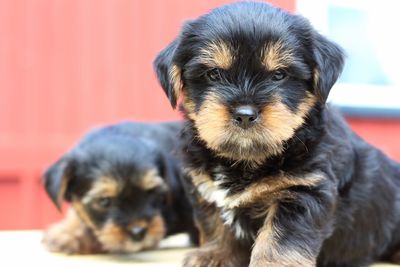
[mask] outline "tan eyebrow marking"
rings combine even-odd
[[[173,91],[172,93],[174,94],[176,100],[178,100],[180,94],[181,86],[181,70],[178,66],[174,64],[171,68],[169,73],[170,79],[172,85]]]
[[[229,45],[221,40],[209,43],[205,48],[201,49],[200,61],[204,64],[210,67],[214,67],[218,68],[225,69],[225,70],[230,68],[234,60],[234,52],[230,45]]]
[[[164,187],[166,188],[167,186],[164,181],[159,175],[157,171],[158,170],[152,169],[148,171],[147,171],[140,180],[139,185],[143,190],[149,190],[153,189],[157,187]]]
[[[102,177],[101,177],[95,181],[92,187],[84,197],[82,200],[83,203],[88,203],[93,199],[99,197],[114,197],[118,195],[121,189],[121,185],[118,182],[118,181],[110,177],[104,176]]]
[[[285,48],[281,40],[276,42],[267,44],[264,48],[261,53],[261,61],[263,65],[268,69],[266,70],[274,70],[282,68],[286,68],[294,62],[294,57],[293,52],[291,49]]]

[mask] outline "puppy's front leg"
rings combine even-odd
[[[331,218],[334,207],[332,194],[327,191],[321,192],[295,193],[294,199],[285,200],[276,202],[269,207],[268,214],[262,227],[259,231],[251,254],[251,258],[249,267],[314,267],[321,247],[324,240],[328,237],[332,230],[332,222]]]
[[[187,255],[183,264],[184,267],[238,267],[247,266],[248,264],[250,252],[250,246],[248,246],[235,239],[233,233],[224,224],[223,226],[219,220],[215,220],[216,216],[208,217],[208,222],[196,221],[199,227],[201,240],[201,247],[193,252]],[[209,227],[213,224],[216,230],[210,235]]]
[[[220,217],[220,210],[214,205],[207,202],[197,193],[192,184],[188,183],[184,183],[186,189],[190,194],[194,212],[195,221],[199,231],[200,237],[200,247],[186,256],[183,262],[183,267],[238,267],[247,266],[248,264],[250,253],[250,244],[246,245],[241,243],[235,239],[233,234],[229,228],[224,225]]]

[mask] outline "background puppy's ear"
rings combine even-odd
[[[314,59],[316,63],[316,66],[313,71],[313,80],[314,92],[318,97],[321,103],[325,103],[331,89],[335,82],[336,82],[342,71],[344,66],[344,54],[342,50],[338,45],[324,37],[318,33],[314,33],[314,40],[313,38],[314,46]]]
[[[47,169],[44,175],[43,180],[45,187],[47,193],[53,202],[60,211],[62,202],[66,197],[68,186],[73,176],[74,162],[67,157],[63,157]]]
[[[175,109],[176,107],[180,92],[182,83],[181,78],[181,71],[180,67],[173,63],[173,58],[177,47],[179,43],[179,39],[175,39],[175,40],[159,53],[154,62],[154,68],[156,72],[159,81],[166,94],[168,97],[172,107]]]

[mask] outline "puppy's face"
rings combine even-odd
[[[109,144],[95,144],[76,150],[62,159],[50,168],[45,175],[47,192],[58,206],[64,197],[69,201],[84,224],[91,229],[105,250],[113,252],[132,252],[155,247],[165,235],[166,230],[161,213],[166,203],[168,196],[168,187],[163,177],[164,169],[163,160],[155,148],[151,148],[144,144],[139,142],[133,144],[128,142],[118,144],[110,140]]]
[[[218,154],[236,160],[261,161],[269,156],[280,154],[284,149],[285,142],[294,136],[297,129],[301,127],[310,111],[318,103],[324,103],[331,87],[340,73],[343,63],[343,56],[340,48],[327,40],[313,30],[307,21],[300,17],[292,15],[263,3],[236,3],[219,8],[206,15],[186,24],[180,36],[159,55],[155,62],[155,66],[159,79],[173,106],[182,95],[182,110],[194,124],[200,138],[207,146]]]

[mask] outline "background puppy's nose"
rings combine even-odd
[[[137,241],[141,241],[144,237],[147,231],[147,229],[143,227],[134,227],[130,229],[130,235],[133,240]]]
[[[245,106],[240,106],[236,108],[233,112],[233,118],[237,124],[241,127],[245,129],[248,128],[253,125],[256,120],[258,117],[258,112],[255,107],[248,105],[243,105]]]

